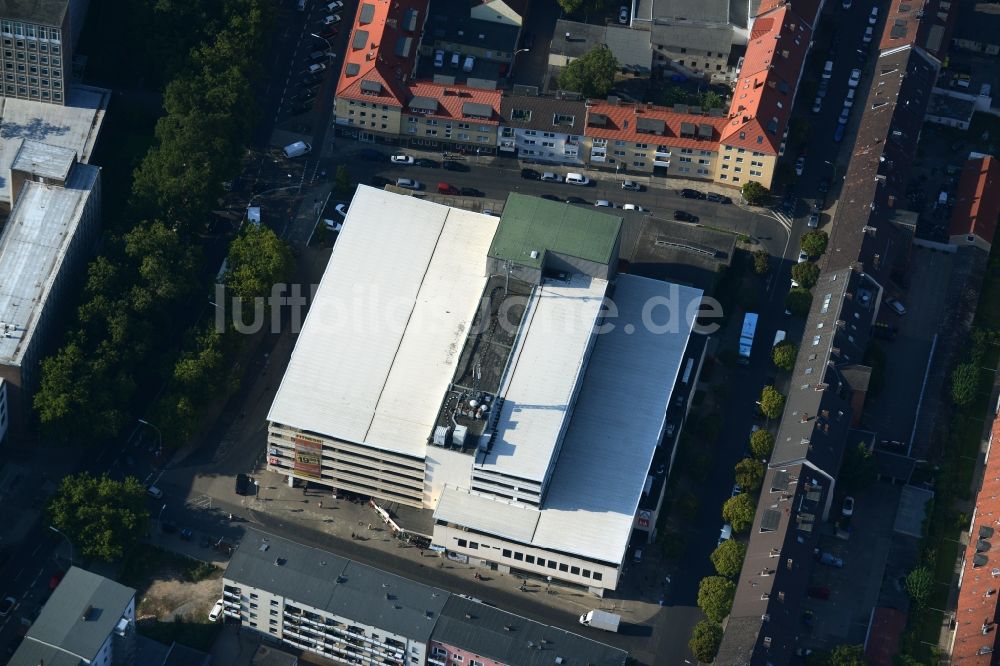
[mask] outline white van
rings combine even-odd
[[[581,185],[589,185],[590,183],[589,179],[585,176],[583,174],[570,172],[566,175],[565,180],[566,184]]]
[[[475,64],[475,58],[469,54],[465,59],[463,66],[463,72],[468,73],[472,72]]]
[[[830,79],[832,75],[833,63],[832,59],[825,62],[824,69],[822,75],[822,79]]]
[[[311,145],[302,141],[298,141],[284,147],[283,152],[286,158],[293,158],[305,155],[311,152]]]

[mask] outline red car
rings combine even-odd
[[[458,188],[453,185],[443,182],[438,182],[437,189],[440,194],[455,195],[459,193]]]
[[[807,590],[807,596],[815,599],[826,600],[830,597],[830,590],[826,587],[819,586],[817,587],[809,587]]]
[[[50,590],[55,590],[58,586],[65,575],[64,572],[57,572],[50,578],[49,585]]]

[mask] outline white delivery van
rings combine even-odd
[[[619,615],[598,609],[596,609],[580,616],[579,620],[580,624],[611,632],[617,632],[621,619]]]
[[[311,153],[311,145],[302,141],[298,141],[284,147],[283,152],[286,158],[292,158],[297,157]]]
[[[572,172],[567,174],[565,178],[565,182],[569,184],[580,185],[588,185],[590,182],[588,178],[582,174]]]
[[[822,75],[822,79],[830,79],[832,75],[833,63],[832,59],[825,62],[825,63]]]

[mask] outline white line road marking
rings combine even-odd
[[[36,547],[32,553],[33,558],[38,552],[41,549],[42,545],[40,542]]]
[[[22,568],[14,578],[13,580],[19,580],[21,576],[24,572],[24,568]]]

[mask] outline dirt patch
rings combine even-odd
[[[213,605],[221,596],[221,584],[222,570],[218,573],[198,582],[187,582],[176,576],[172,576],[154,579],[142,596],[138,610],[139,616],[154,616],[161,621],[172,621],[177,616],[196,621],[207,621],[207,615]]]

